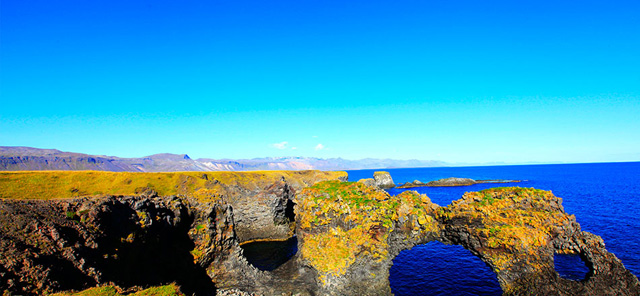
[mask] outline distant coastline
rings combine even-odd
[[[419,160],[415,159],[407,160],[367,158],[356,160],[338,158],[290,157],[268,157],[248,159],[226,159],[200,158],[194,159],[186,154],[176,154],[164,153],[135,158],[125,158],[113,156],[97,155],[61,151],[56,149],[43,149],[30,147],[10,146],[0,146],[0,171],[53,170],[90,170],[120,172],[169,172],[192,171],[249,171],[272,170],[359,170],[438,167],[467,167],[568,164],[563,162],[543,163],[538,162],[518,163],[493,162],[489,163],[452,163],[436,160]]]

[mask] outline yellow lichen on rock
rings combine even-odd
[[[283,178],[292,184],[302,187],[313,184],[316,180],[324,180],[346,178],[348,173],[337,171],[272,171],[238,172],[181,172],[159,173],[117,172],[91,171],[21,171],[17,172],[0,172],[0,198],[21,199],[39,199],[43,200],[102,195],[135,195],[152,190],[161,196],[176,195],[188,195],[197,197],[203,201],[215,201],[220,194],[231,194],[235,190],[225,190],[226,187],[240,187],[250,190],[259,190]]]
[[[55,296],[119,296],[123,295],[140,296],[182,296],[184,295],[180,290],[178,286],[174,284],[168,284],[170,285],[158,286],[149,288],[133,293],[119,293],[117,288],[113,286],[107,286],[90,288],[79,292],[63,292],[52,294],[50,295]]]
[[[466,194],[457,205],[460,210],[464,209],[470,216],[481,219],[484,224],[484,228],[477,228],[477,232],[487,236],[488,247],[495,248],[506,248],[514,251],[535,247],[545,246],[551,240],[551,234],[555,229],[572,218],[565,213],[559,211],[562,209],[546,206],[542,207],[539,205],[549,205],[545,202],[554,197],[550,192],[540,190],[524,188],[496,188]],[[452,211],[457,211],[453,206]],[[471,200],[474,202],[464,203]]]
[[[496,188],[475,192],[466,193],[460,200],[455,201],[448,207],[438,212],[439,217],[446,222],[455,219],[463,219],[476,226],[467,229],[470,235],[477,238],[482,246],[483,256],[492,263],[498,273],[517,264],[528,264],[531,271],[543,268],[530,262],[539,262],[541,257],[547,255],[543,252],[551,243],[555,234],[560,233],[563,227],[573,222],[575,217],[565,213],[557,199],[551,192],[529,188],[512,188]]]
[[[428,213],[436,207],[427,197],[413,192],[406,192],[397,196],[391,196],[384,191],[356,182],[325,181],[304,189],[297,198],[298,203],[297,220],[300,224],[298,235],[303,242],[301,250],[302,256],[312,266],[321,273],[321,277],[331,274],[337,276],[342,275],[357,258],[369,258],[379,262],[388,258],[388,238],[400,216],[415,224],[418,230],[433,231],[437,229],[437,221]]]

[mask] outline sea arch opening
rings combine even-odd
[[[555,252],[554,255],[554,268],[560,277],[571,280],[576,281],[585,281],[589,279],[589,277],[593,275],[593,269],[588,262],[581,254],[570,253],[564,252]]]
[[[392,291],[396,296],[415,295],[502,295],[502,290],[495,274],[482,260],[460,245],[446,245],[436,240],[425,244],[418,245],[409,250],[401,251],[393,260],[389,273],[389,279]]]

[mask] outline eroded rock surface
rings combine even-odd
[[[374,174],[375,185],[382,189],[386,189],[395,187],[395,184],[391,176],[388,172],[382,171],[375,171]]]
[[[125,190],[139,179],[128,179],[131,175],[150,183],[146,188],[135,189],[139,195],[110,195],[97,197],[55,200],[19,200],[20,196],[0,200],[0,290],[8,294],[31,295],[68,290],[79,290],[99,285],[114,285],[120,293],[175,282],[189,295],[214,295],[217,287],[225,291],[233,288],[270,294],[286,291],[306,291],[308,285],[299,283],[303,273],[292,267],[277,276],[260,271],[248,264],[238,244],[244,240],[257,238],[278,239],[292,235],[294,222],[292,200],[296,191],[324,180],[346,180],[346,172],[296,172],[179,174],[129,175],[117,176],[91,172],[53,172],[47,176],[40,172],[33,176],[23,173],[12,177],[11,182],[0,182],[0,188],[4,193],[31,190],[30,186],[38,185],[65,193],[64,184],[48,183],[37,184],[43,180],[73,178],[89,183],[79,190],[88,190],[94,183],[115,182],[102,187]],[[179,191],[186,195],[159,196],[154,188]],[[156,181],[176,180],[175,189],[167,189]]]
[[[197,201],[172,197],[121,196],[115,197],[53,201],[23,201],[5,200],[0,203],[1,236],[0,243],[2,253],[0,265],[4,270],[1,274],[0,288],[19,294],[38,294],[63,290],[86,288],[100,284],[111,283],[124,288],[151,286],[176,281],[188,292],[199,292],[213,290],[214,286],[204,268],[214,260],[214,256],[202,261],[203,265],[196,265],[190,251],[198,244],[206,245],[217,258],[227,256],[234,243],[233,222],[230,208],[213,205],[203,212],[194,212],[199,206]],[[193,225],[201,225],[209,231],[205,237],[189,230]]]
[[[300,206],[298,235],[301,242],[301,264],[317,270],[320,294],[337,295],[390,295],[388,271],[393,259],[400,251],[435,240],[450,244],[462,245],[489,265],[496,274],[505,295],[638,295],[640,291],[638,279],[626,269],[617,258],[606,250],[600,237],[581,230],[574,217],[564,212],[560,199],[546,191],[516,187],[486,190],[468,193],[448,207],[440,207],[430,202],[427,196],[408,191],[394,197],[358,183],[324,182],[303,190],[297,199]],[[554,269],[553,254],[557,253],[578,253],[592,270],[584,281],[579,282],[561,278]]]
[[[245,180],[241,174],[229,179],[207,174],[202,190],[195,187],[195,177],[179,179],[187,195],[158,196],[158,192],[150,188],[135,196],[124,195],[45,201],[4,199],[0,202],[0,290],[10,294],[40,294],[66,290],[79,290],[99,285],[112,284],[122,293],[142,288],[176,282],[186,294],[209,295],[234,292],[261,295],[391,295],[388,276],[394,257],[403,250],[435,240],[463,246],[489,265],[496,274],[505,295],[639,295],[639,282],[606,247],[600,237],[581,230],[574,217],[564,212],[560,199],[545,191],[523,188],[501,188],[468,193],[447,207],[439,207],[426,196],[410,191],[392,197],[380,188],[360,183],[342,182],[347,176],[306,173],[296,177],[284,173],[280,176],[253,175],[265,178]],[[299,252],[288,262],[271,272],[261,271],[250,265],[242,255],[241,241],[259,238],[280,238],[296,232]],[[591,271],[585,280],[579,282],[561,278],[554,269],[553,253],[572,253],[581,255]]]

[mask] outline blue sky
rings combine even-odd
[[[298,156],[358,158],[434,159],[452,162],[549,162],[640,161],[640,3],[636,1],[189,1],[35,1],[2,0],[1,17],[0,145],[50,148],[85,153],[137,157],[163,152],[187,153],[194,158],[248,158],[270,156]]]

